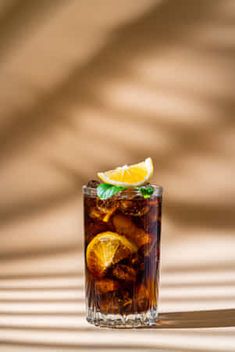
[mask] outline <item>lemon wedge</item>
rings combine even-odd
[[[105,183],[117,186],[129,187],[133,187],[142,185],[148,181],[153,173],[153,163],[150,157],[139,163],[131,165],[126,165],[119,167],[115,169],[104,172],[100,172],[96,175]]]
[[[86,258],[87,266],[90,272],[94,275],[98,277],[102,277],[110,266],[129,256],[138,250],[135,244],[123,236],[111,231],[107,231],[99,234],[94,237],[89,244],[86,251]]]

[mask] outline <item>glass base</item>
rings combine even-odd
[[[102,327],[117,328],[129,328],[148,327],[152,327],[157,325],[158,315],[157,309],[151,309],[146,312],[133,314],[124,315],[116,314],[103,314],[99,312],[93,311],[90,309],[88,309],[87,316],[87,321],[92,324],[96,326]]]

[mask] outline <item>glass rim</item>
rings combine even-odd
[[[141,192],[139,190],[132,188],[127,188],[129,189],[120,192],[115,195],[116,198],[126,198],[130,196],[135,196],[139,195],[142,196]],[[96,197],[97,195],[97,189],[93,187],[90,187],[86,185],[83,185],[82,187],[83,195],[86,195],[92,197]],[[154,191],[150,198],[153,196],[162,196],[163,191],[163,187],[159,185],[155,184],[150,184],[154,189]]]

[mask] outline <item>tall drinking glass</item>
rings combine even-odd
[[[161,220],[162,186],[153,185],[154,191],[150,198],[145,199],[138,190],[134,189],[125,190],[106,200],[98,199],[95,182],[92,186],[83,186],[84,204],[85,252],[86,299],[87,321],[97,326],[116,327],[128,327],[151,326],[156,324],[158,312],[158,296],[159,274],[160,246]]]

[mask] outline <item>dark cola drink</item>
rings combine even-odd
[[[157,318],[159,271],[160,247],[161,218],[162,187],[153,185],[154,191],[150,198],[146,199],[135,189],[125,190],[106,200],[98,199],[96,188],[99,182],[93,181],[83,187],[84,199],[85,239],[86,298],[87,320],[91,323],[99,326],[120,327],[134,327],[155,325]]]

